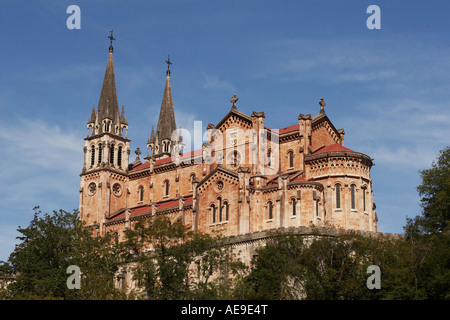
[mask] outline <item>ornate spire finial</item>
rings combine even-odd
[[[168,55],[168,60],[164,61],[167,63],[168,67],[166,74],[169,75],[170,75],[170,65],[172,65],[171,61],[170,60],[170,55]]]
[[[110,35],[107,37],[110,39],[110,43],[109,52],[112,53],[113,51],[112,41],[116,40],[115,39],[113,36],[113,34],[114,30],[110,30],[109,33],[110,31]]]
[[[322,99],[321,97],[321,101],[320,99],[319,104],[321,107],[320,113],[325,113],[324,108],[324,107],[326,104],[323,97]]]
[[[237,109],[236,104],[237,100],[238,102],[238,98],[234,93],[233,96],[230,100],[231,103],[232,101],[232,109]]]

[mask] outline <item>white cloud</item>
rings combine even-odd
[[[205,73],[203,73],[203,87],[206,89],[213,89],[226,90],[232,92],[236,91],[234,86],[230,83],[226,81],[222,80],[218,77],[214,75],[210,75]]]
[[[0,174],[1,180],[0,191],[3,195],[0,201],[0,206],[2,218],[16,214],[22,210],[30,210],[36,205],[52,204],[59,208],[65,207],[61,203],[76,197],[78,175],[81,171],[83,160],[83,141],[76,133],[69,130],[65,131],[56,125],[49,125],[43,121],[20,118],[10,123],[1,123],[0,128],[0,138],[2,142],[2,153],[0,161]]]

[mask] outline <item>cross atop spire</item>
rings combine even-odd
[[[238,98],[234,93],[233,96],[230,100],[231,103],[232,101],[232,109],[237,109],[236,104],[237,100],[238,102]]]
[[[110,39],[110,43],[109,52],[112,53],[113,51],[112,41],[116,40],[115,39],[113,36],[113,34],[114,30],[110,30],[109,33],[110,31],[110,35],[107,37]]]
[[[172,65],[171,61],[170,60],[170,55],[168,55],[168,60],[164,61],[167,63],[168,67],[166,74],[169,75],[170,75],[170,65]]]

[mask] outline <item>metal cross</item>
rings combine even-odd
[[[112,46],[112,41],[116,40],[115,39],[113,36],[113,34],[114,30],[110,30],[109,33],[110,31],[110,36],[107,37],[110,39],[110,46]]]
[[[167,63],[168,67],[168,71],[170,71],[170,65],[172,65],[172,63],[170,61],[170,55],[168,55],[168,60],[164,61]]]

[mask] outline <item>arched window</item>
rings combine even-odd
[[[122,146],[119,146],[118,149],[117,164],[117,165],[120,169],[122,166]]]
[[[338,184],[337,184],[335,189],[336,203],[336,208],[339,209],[341,208],[341,186]]]
[[[268,203],[268,219],[273,219],[273,204],[270,200]]]
[[[356,204],[355,197],[355,185],[351,185],[351,209],[356,209],[356,207],[355,202]]]
[[[94,166],[95,162],[95,147],[93,144],[91,147],[91,166]]]
[[[195,173],[192,173],[189,177],[189,183],[190,181],[191,189],[189,190],[193,191],[194,188],[193,187],[194,180],[196,176]]]
[[[169,182],[167,179],[164,183],[164,196],[169,196]]]
[[[363,211],[366,212],[366,190],[367,190],[366,188],[362,188],[363,198]]]
[[[292,198],[291,202],[292,206],[292,216],[296,216],[296,203],[297,203],[295,198]]]
[[[216,208],[214,204],[211,205],[212,219],[212,220],[213,225],[216,221]]]
[[[109,161],[111,165],[114,165],[114,149],[115,151],[114,145],[111,145],[110,150],[110,157]]]
[[[225,221],[228,221],[229,219],[229,205],[227,201],[224,202],[225,212]]]
[[[142,202],[144,198],[144,189],[141,185],[141,188],[140,186],[138,192],[139,196],[139,202]]]
[[[219,213],[219,222],[223,221],[222,220],[222,200],[220,196],[218,199],[219,207],[218,205]]]
[[[98,152],[98,162],[99,164],[103,161],[102,160],[103,146],[100,142]]]
[[[289,168],[293,168],[294,166],[294,155],[292,151],[291,150],[288,154],[289,164]]]

